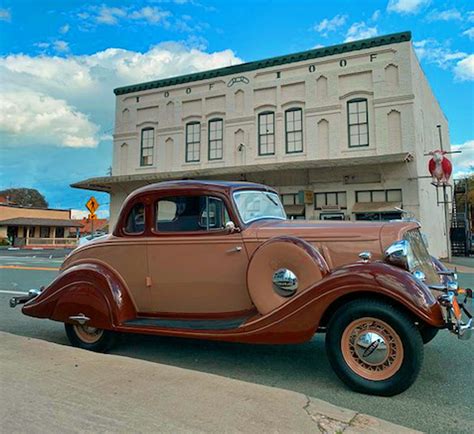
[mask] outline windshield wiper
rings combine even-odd
[[[268,193],[264,193],[267,198],[276,206],[279,207],[279,206],[278,202],[273,199]]]

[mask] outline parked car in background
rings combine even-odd
[[[339,378],[356,391],[380,395],[394,395],[408,388],[415,380],[421,368],[424,343],[428,343],[440,329],[448,329],[459,338],[468,339],[472,330],[472,320],[465,304],[459,304],[456,295],[460,294],[455,274],[432,260],[421,236],[419,224],[415,221],[373,222],[316,221],[288,220],[276,190],[263,185],[240,182],[176,181],[150,185],[134,191],[125,201],[113,233],[90,241],[74,250],[64,261],[59,275],[49,286],[24,297],[13,298],[10,305],[26,302],[22,310],[25,315],[64,322],[67,334],[73,346],[98,351],[109,350],[119,333],[141,333],[225,341],[270,344],[302,343],[311,339],[315,333],[326,333],[326,348],[330,363]]]
[[[96,232],[92,234],[85,235],[79,238],[78,245],[79,246],[83,245],[93,240],[94,239],[107,235],[107,233],[103,232]]]

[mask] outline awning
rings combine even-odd
[[[305,205],[284,205],[285,212],[289,215],[304,215],[305,213]]]
[[[81,227],[84,225],[82,223],[76,220],[62,219],[35,218],[29,218],[19,217],[17,218],[13,218],[0,221],[0,226],[37,226],[60,227]]]
[[[359,202],[354,205],[352,209],[353,214],[354,213],[377,212],[397,212],[397,208],[402,208],[402,202],[373,202],[361,203]]]
[[[204,179],[209,178],[214,179],[219,176],[234,175],[239,176],[243,173],[248,174],[287,170],[310,169],[328,168],[337,167],[350,167],[370,164],[375,165],[395,163],[403,163],[413,156],[408,153],[395,153],[391,154],[358,157],[325,159],[294,161],[290,163],[286,162],[282,162],[263,164],[256,164],[240,166],[210,167],[168,172],[169,171],[134,174],[130,175],[119,175],[103,177],[91,178],[72,184],[71,187],[89,190],[110,192],[114,186],[119,187],[126,184],[135,183],[137,188],[141,186],[167,180],[186,179]]]

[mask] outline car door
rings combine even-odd
[[[249,261],[240,232],[231,232],[225,229],[225,224],[229,219],[225,204],[221,198],[195,194],[160,198],[155,204],[155,237],[148,242],[148,264],[151,281],[151,312],[180,316],[202,316],[208,314],[230,314],[245,311],[253,308],[246,286],[246,272]]]

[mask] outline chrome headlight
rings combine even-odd
[[[399,240],[394,243],[387,248],[384,256],[386,261],[391,264],[405,269],[410,271],[411,267],[412,259],[412,253],[409,241],[405,240]]]

